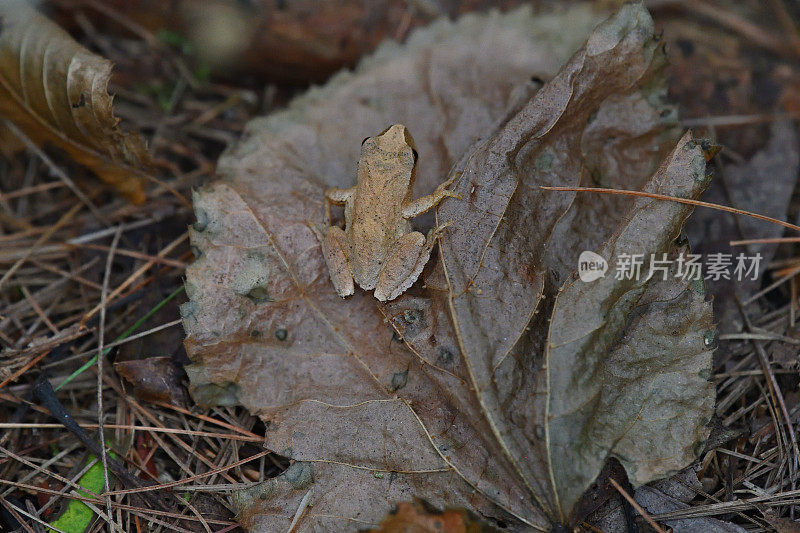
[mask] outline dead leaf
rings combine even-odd
[[[439,223],[453,221],[453,228],[442,240],[441,247],[460,344],[481,403],[495,435],[526,484],[558,521],[566,522],[578,498],[598,474],[609,452],[621,458],[636,486],[652,479],[653,470],[676,469],[693,459],[691,448],[706,430],[698,428],[701,417],[710,419],[714,388],[704,379],[696,381],[697,391],[682,391],[698,398],[699,414],[676,432],[686,441],[646,437],[641,433],[658,432],[664,422],[641,415],[656,401],[663,413],[681,411],[680,398],[670,396],[682,373],[709,369],[710,357],[702,338],[713,325],[701,291],[674,283],[630,285],[609,275],[588,285],[571,278],[556,297],[546,347],[541,327],[529,327],[544,292],[544,251],[551,248],[572,256],[573,265],[579,250],[551,240],[552,230],[570,204],[573,195],[553,196],[537,188],[541,185],[576,185],[582,171],[580,142],[590,118],[607,99],[639,91],[658,56],[658,46],[652,38],[652,22],[645,10],[623,9],[620,14],[595,31],[585,47],[510,122],[470,156],[462,171],[463,178],[454,189],[465,200],[445,202],[438,212]],[[635,204],[626,225],[619,226],[599,253],[613,266],[621,253],[661,254],[668,252],[690,210],[651,202]],[[703,151],[685,136],[644,189],[664,194],[695,198],[707,186]],[[680,333],[696,355],[670,353],[666,346]],[[666,459],[660,465],[648,464],[654,455],[645,446],[656,441]],[[694,316],[687,329],[667,321]],[[666,309],[646,309],[659,299],[672,302]],[[666,328],[663,339],[653,339],[653,328]],[[605,386],[603,375],[616,375],[619,379]],[[642,324],[626,324],[632,316],[641,316]],[[598,231],[596,246],[605,237]],[[642,358],[648,352],[657,359]],[[518,463],[513,456],[528,458]]]
[[[702,485],[698,479],[696,467],[689,467],[670,478],[644,486],[636,490],[635,499],[648,512],[655,515],[672,511],[690,508],[688,502],[695,498],[698,490],[702,490]],[[720,533],[744,533],[746,530],[740,526],[729,522],[706,516],[675,520],[665,520],[664,523],[672,529],[673,533],[693,533],[697,532]]]
[[[800,533],[800,523],[790,519],[781,517],[775,509],[770,508],[763,511],[764,518],[773,526],[778,533]]]
[[[574,24],[592,12],[580,8],[565,22],[555,17],[533,21],[527,11],[442,22],[410,36],[407,46],[386,45],[359,67],[295,101],[289,110],[249,124],[244,141],[219,162],[222,179],[198,191],[194,199],[198,221],[191,236],[200,256],[187,272],[188,303],[182,308],[194,399],[203,404],[242,404],[268,422],[266,445],[296,462],[283,474],[234,496],[240,522],[251,531],[284,530],[296,519],[296,531],[373,528],[395,503],[420,497],[437,509],[465,508],[514,529],[549,530],[555,523],[568,524],[575,503],[609,456],[618,456],[637,485],[689,464],[709,432],[703,423],[713,409],[713,386],[709,385],[711,313],[701,286],[677,280],[621,281],[610,275],[589,285],[576,281],[577,241],[613,260],[623,253],[679,253],[673,242],[690,210],[682,204],[638,199],[615,204],[575,201],[573,193],[548,193],[538,186],[579,184],[586,168],[598,179],[667,194],[696,198],[708,184],[703,149],[687,135],[672,147],[674,119],[661,102],[663,56],[645,8],[631,4],[594,31],[585,46],[553,77],[552,62],[567,59],[563,37],[575,38]],[[353,184],[360,140],[394,122],[406,123],[417,141],[420,157],[417,195],[429,192],[455,163],[461,200],[445,201],[436,217],[455,222],[442,241],[442,255],[425,270],[425,284],[382,306],[361,290],[345,301],[334,293],[311,224],[323,221],[323,189]],[[551,236],[562,221],[582,218],[608,217],[563,246]],[[512,91],[534,72],[551,79],[543,88]]]
[[[791,197],[796,185],[800,168],[800,139],[795,125],[790,119],[774,121],[770,126],[770,136],[761,150],[754,154],[751,159],[739,165],[724,165],[714,186],[710,188],[706,200],[712,202],[732,206],[782,220],[787,220]],[[734,257],[741,253],[749,257],[761,254],[761,269],[762,273],[778,248],[775,243],[730,247],[730,240],[782,237],[785,229],[780,226],[748,217],[740,217],[709,209],[700,211],[687,226],[687,233],[696,247],[696,253],[728,253]],[[715,295],[715,314],[723,332],[739,332],[742,327],[742,318],[734,297],[744,300],[760,288],[762,279],[745,279],[741,280],[733,279],[708,280],[708,291]]]
[[[150,157],[140,135],[122,132],[113,114],[112,99],[106,91],[112,68],[111,62],[90,52],[71,38],[68,34],[36,11],[25,0],[8,0],[0,3],[0,116],[12,121],[37,143],[53,143],[133,202],[144,202],[144,181],[142,169],[150,163]]]
[[[783,368],[789,370],[797,368],[800,361],[800,350],[796,344],[791,344],[784,342],[775,342],[773,344],[771,356],[771,361],[779,365]],[[791,336],[796,337],[796,334]]]
[[[321,82],[343,67],[351,66],[386,39],[402,40],[416,27],[427,24],[440,17],[454,17],[470,12],[492,8],[506,10],[525,2],[518,0],[438,0],[410,3],[403,0],[390,0],[379,2],[363,2],[359,0],[341,0],[321,3],[314,0],[293,0],[289,2],[276,2],[272,0],[253,0],[246,2],[231,2],[223,0],[104,0],[104,4],[119,13],[119,17],[132,21],[155,34],[169,29],[176,38],[185,38],[197,54],[198,58],[210,65],[216,75],[238,79],[242,76],[261,78],[271,82],[305,85],[311,81]],[[85,5],[84,12],[98,28],[107,33],[120,33],[120,24],[94,10],[92,1],[71,0],[69,4]],[[65,10],[57,20],[74,24],[74,13]],[[55,8],[63,8],[62,3],[56,3]]]
[[[426,508],[425,503],[417,500],[413,502],[402,502],[397,505],[397,509],[383,520],[379,528],[370,530],[371,533],[495,533],[500,530],[479,522],[465,509],[450,509],[440,512]]]
[[[689,502],[695,498],[702,489],[702,485],[697,475],[700,466],[696,464],[684,469],[667,479],[659,480],[641,487],[635,491],[635,501],[652,515],[690,508]],[[708,516],[699,516],[685,519],[663,521],[673,533],[743,533],[747,531],[736,524]],[[610,500],[589,518],[592,525],[605,532],[628,531],[625,511],[620,499]]]
[[[149,358],[115,362],[114,368],[124,379],[133,385],[136,396],[146,401],[155,402],[157,401],[171,403],[175,405],[186,405],[188,397],[182,384],[183,374],[178,366],[171,357],[149,357]]]
[[[584,493],[575,510],[575,522],[585,521],[598,526],[604,531],[613,531],[627,529],[624,524],[617,528],[610,528],[602,526],[596,522],[604,522],[605,515],[609,513],[609,508],[615,511],[622,510],[621,504],[624,501],[619,491],[611,481],[613,479],[617,485],[626,488],[631,487],[624,468],[616,458],[610,458],[604,465],[602,470],[593,483]],[[624,521],[625,516],[617,513],[614,518]]]
[[[541,333],[546,326],[535,318],[537,300],[544,295],[544,279],[531,276],[527,288],[513,275],[519,257],[542,257],[536,249],[514,250],[514,244],[531,242],[507,230],[531,225],[548,227],[540,222],[516,221],[507,229],[486,228],[488,238],[475,231],[472,241],[484,243],[478,250],[470,249],[461,231],[453,230],[441,244],[452,296],[450,304],[457,321],[462,347],[482,405],[496,436],[510,456],[529,458],[515,466],[545,507],[565,524],[578,498],[598,474],[608,454],[619,457],[635,486],[647,482],[666,469],[676,469],[694,459],[694,450],[701,451],[713,405],[713,387],[707,380],[711,361],[706,339],[714,330],[703,288],[673,281],[632,283],[609,275],[591,283],[581,282],[573,275],[559,291],[553,304],[547,339]],[[691,210],[655,201],[635,205],[598,253],[614,266],[623,254],[678,254],[672,243]],[[683,197],[697,197],[707,184],[703,151],[685,136],[644,190]],[[488,210],[476,201],[475,209],[506,213],[500,225],[518,205],[546,214],[548,200],[516,198],[511,193],[506,200],[513,208],[495,204]],[[470,208],[451,201],[438,212],[442,220]],[[543,240],[535,244],[541,250],[547,245],[546,231]],[[530,269],[536,273],[541,268],[535,261]],[[456,190],[464,193],[471,185],[459,186]],[[523,191],[543,194],[531,186]],[[514,168],[531,169],[522,163]],[[554,222],[558,212],[549,215]],[[684,412],[686,405],[696,409]]]

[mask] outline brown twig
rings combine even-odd
[[[609,477],[608,480],[620,494],[658,533],[664,533],[664,531],[650,516],[621,486],[613,477]]]
[[[541,190],[558,191],[589,192],[649,198],[675,202],[702,207],[707,207],[735,214],[747,216],[779,225],[795,231],[800,232],[800,226],[795,225],[781,220],[751,212],[731,207],[698,200],[674,197],[666,195],[640,191],[604,188],[539,186]]]
[[[108,290],[114,254],[122,234],[121,230],[118,228],[113,238],[107,257],[101,292],[100,309],[100,322],[98,330],[97,365],[98,370],[97,377],[97,399],[98,429],[101,439],[105,440],[103,427],[104,417],[103,388],[104,361],[105,363],[104,346],[106,319],[106,307]],[[110,489],[108,470],[108,458],[105,445],[101,445],[101,459],[103,470],[104,492],[108,493]],[[107,517],[111,520],[112,512],[110,496],[105,495]]]

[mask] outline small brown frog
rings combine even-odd
[[[330,204],[344,205],[345,229],[335,226],[328,226],[326,234],[319,234],[326,263],[336,292],[342,297],[354,294],[354,282],[367,291],[374,289],[374,296],[381,301],[392,300],[409,288],[419,276],[443,227],[432,229],[426,236],[412,228],[408,220],[431,209],[446,197],[460,197],[448,188],[455,176],[439,185],[433,194],[412,200],[412,188],[416,174],[417,154],[413,140],[406,126],[394,124],[377,136],[366,138],[363,143],[357,169],[357,185],[348,189],[329,188],[325,194],[326,217],[330,225]]]

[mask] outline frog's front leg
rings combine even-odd
[[[432,194],[419,198],[409,203],[403,207],[402,214],[404,218],[409,219],[417,216],[429,210],[434,207],[446,197],[460,198],[459,194],[447,189],[460,174],[454,174],[451,178],[440,184]]]
[[[406,234],[399,238],[392,248],[380,271],[374,292],[374,296],[381,301],[390,301],[397,297],[410,287],[417,279],[429,259],[432,249],[435,244],[442,227],[431,230],[426,238],[422,233],[415,231]]]
[[[337,293],[343,298],[353,294],[354,292],[354,281],[351,268],[348,261],[347,252],[348,248],[346,234],[342,229],[336,226],[329,226],[325,235],[321,240],[321,245],[326,264],[328,268],[331,280]]]
[[[331,225],[331,213],[330,208],[331,204],[338,205],[342,205],[351,200],[357,188],[353,187],[348,189],[331,188],[325,191],[325,202],[324,202],[326,221],[329,226]]]

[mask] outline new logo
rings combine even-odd
[[[584,251],[579,255],[578,268],[578,274],[582,282],[591,282],[605,276],[608,268],[608,263],[603,257],[591,251]]]

